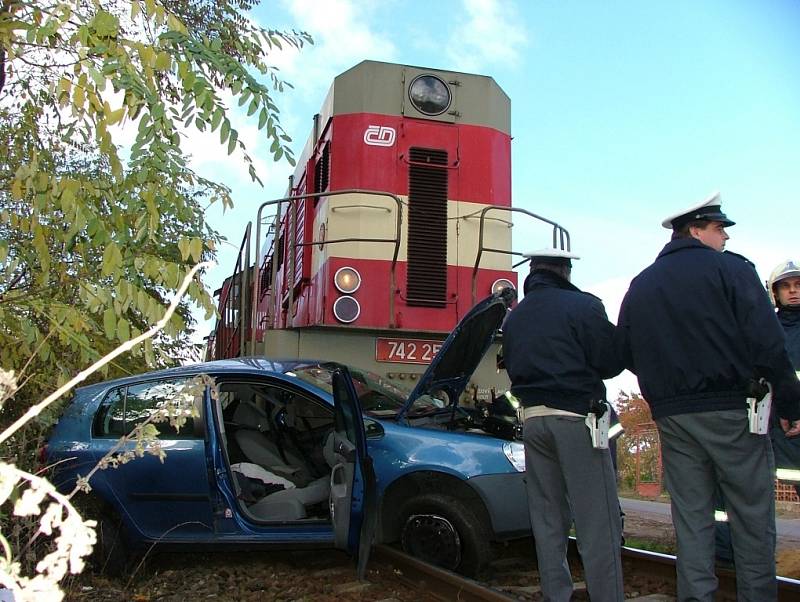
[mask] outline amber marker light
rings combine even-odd
[[[342,267],[337,270],[334,277],[334,283],[338,291],[345,294],[352,294],[359,289],[361,282],[361,277],[357,270],[351,267]]]

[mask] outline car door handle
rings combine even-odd
[[[348,448],[343,442],[339,442],[336,446],[335,452],[342,457],[345,461],[350,462],[354,462],[356,457],[355,448]]]

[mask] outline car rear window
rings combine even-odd
[[[154,381],[126,386],[111,390],[99,408],[93,423],[93,435],[99,437],[119,437],[129,435],[136,426],[150,420],[158,430],[158,437],[164,439],[191,439],[196,438],[194,434],[194,417],[188,413],[193,406],[193,397],[184,390],[188,381],[184,378],[166,381]],[[180,413],[186,420],[179,430],[167,420],[159,419],[169,413],[173,414]]]

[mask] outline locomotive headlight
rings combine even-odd
[[[515,441],[510,442],[506,441],[503,445],[504,454],[517,472],[525,472],[526,467],[524,447],[522,443]]]
[[[342,267],[337,270],[334,277],[334,284],[339,291],[346,294],[354,293],[360,287],[361,281],[361,277],[357,270],[351,267]]]
[[[452,99],[450,91],[446,83],[434,75],[419,75],[411,83],[409,87],[409,97],[414,107],[420,112],[424,114],[434,116],[445,112],[449,107]]]
[[[502,291],[503,289],[508,288],[514,289],[514,285],[511,281],[507,279],[502,278],[498,279],[492,284],[491,291],[492,294],[496,294]]]
[[[337,298],[333,305],[333,312],[336,319],[343,323],[350,323],[356,320],[360,314],[360,305],[354,297],[348,296],[344,296]]]

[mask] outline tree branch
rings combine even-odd
[[[102,367],[120,355],[128,351],[141,342],[153,336],[165,327],[178,306],[182,298],[189,286],[195,274],[201,269],[213,266],[213,262],[204,262],[194,266],[184,279],[164,315],[153,327],[136,337],[124,343],[77,375],[48,396],[42,401],[29,409],[26,413],[0,434],[0,444],[9,439],[12,435],[29,421],[38,415],[48,406],[72,388]]]

